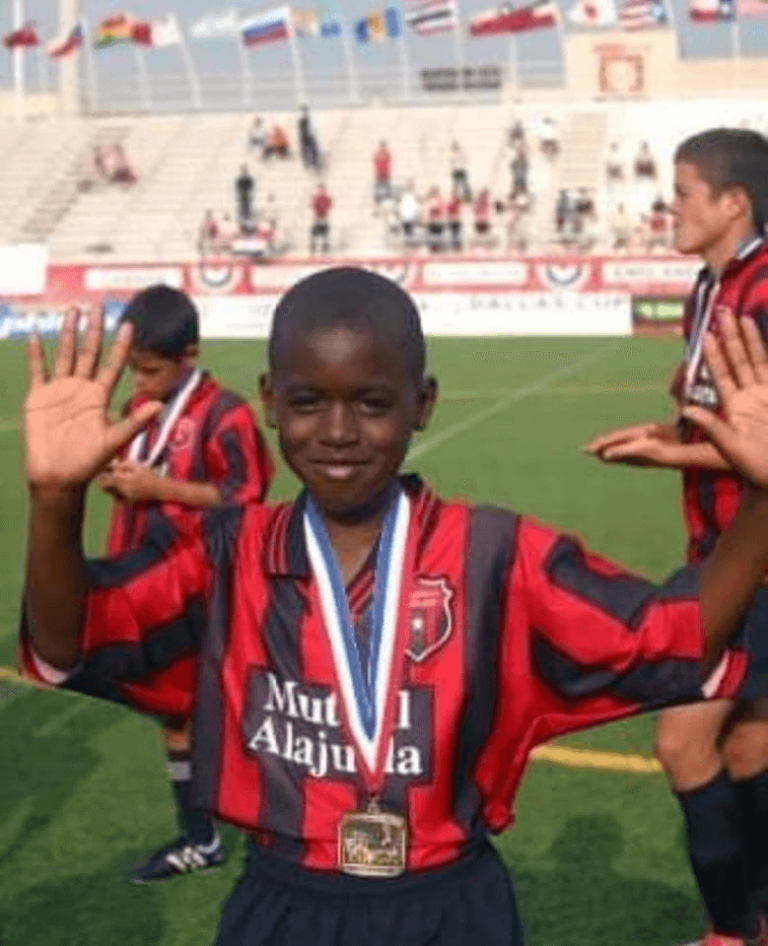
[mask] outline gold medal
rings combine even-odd
[[[343,816],[339,828],[339,847],[338,860],[340,869],[348,874],[371,878],[394,877],[404,872],[405,868],[407,840],[407,829],[404,817],[394,813],[381,811],[374,797],[365,812],[353,812]]]

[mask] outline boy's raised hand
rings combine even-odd
[[[738,472],[755,486],[768,490],[768,357],[758,329],[753,319],[741,319],[739,325],[732,313],[726,312],[720,316],[721,340],[717,341],[711,333],[704,339],[704,350],[707,363],[720,396],[724,419],[710,411],[693,405],[682,408],[682,415],[697,424]]]
[[[117,423],[111,423],[107,414],[110,399],[127,359],[131,342],[131,327],[126,325],[120,328],[103,366],[99,370],[99,358],[103,333],[103,316],[99,311],[90,314],[84,339],[78,349],[77,338],[78,309],[70,309],[65,318],[58,342],[53,378],[47,376],[42,345],[37,334],[31,337],[28,348],[29,388],[24,408],[25,422],[26,474],[30,485],[38,487],[70,487],[88,483],[107,462],[162,406],[158,403],[146,403],[132,415]]]

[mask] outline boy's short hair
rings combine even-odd
[[[275,310],[268,346],[269,368],[274,371],[286,342],[295,336],[339,326],[371,333],[377,340],[397,347],[403,352],[410,373],[418,382],[424,375],[426,359],[426,347],[419,314],[412,297],[393,281],[371,271],[354,267],[337,267],[315,273],[297,283],[282,297]]]
[[[197,345],[199,341],[199,317],[196,307],[185,293],[164,285],[155,285],[141,291],[131,299],[120,318],[120,324],[132,323],[134,333],[132,343],[134,349],[153,353],[166,358],[176,359],[182,357],[189,346]]]
[[[689,137],[678,146],[675,155],[675,163],[682,162],[694,165],[717,197],[727,189],[737,187],[743,189],[748,195],[752,207],[753,223],[761,233],[768,222],[768,140],[758,132],[746,129],[714,128]]]

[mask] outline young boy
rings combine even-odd
[[[150,400],[162,403],[162,413],[147,424],[97,482],[116,498],[107,542],[108,554],[115,555],[140,547],[147,531],[148,518],[158,512],[175,522],[203,509],[262,501],[272,474],[272,463],[249,406],[238,395],[226,390],[198,366],[199,318],[192,301],[183,293],[160,284],[138,293],[129,303],[120,320],[134,329],[128,363],[134,379],[134,395],[125,408],[126,415]],[[164,673],[163,687],[176,686],[183,706],[164,706],[164,735],[168,773],[172,783],[181,836],[159,850],[136,868],[132,879],[137,882],[160,880],[218,865],[224,860],[224,851],[210,817],[190,806],[191,762],[191,723],[184,696],[194,681],[197,668],[196,653],[186,651]],[[135,688],[129,701],[151,712],[155,682],[144,695]],[[147,704],[138,703],[143,695]]]
[[[414,432],[427,426],[437,384],[425,375],[425,345],[415,304],[399,286],[372,272],[343,268],[316,273],[292,287],[276,308],[261,392],[269,423],[277,428],[284,458],[305,487],[295,503],[222,510],[209,514],[202,534],[150,535],[141,549],[111,560],[85,563],[81,543],[83,492],[94,474],[158,409],[149,403],[115,426],[105,418],[108,401],[131,343],[123,331],[97,374],[100,327],[94,320],[77,355],[70,321],[63,330],[54,378],[46,381],[39,339],[30,344],[31,387],[26,404],[26,467],[31,499],[27,582],[21,640],[24,665],[45,680],[65,679],[79,665],[94,672],[111,653],[111,680],[142,681],[163,662],[152,639],[168,627],[183,628],[203,611],[207,622],[195,692],[194,791],[199,805],[252,834],[247,869],[224,910],[218,946],[303,946],[520,944],[521,930],[509,877],[486,835],[510,824],[513,797],[531,748],[556,735],[677,700],[733,695],[752,664],[751,651],[763,643],[746,622],[737,647],[724,651],[768,565],[768,362],[757,335],[746,326],[746,349],[734,321],[726,322],[727,349],[742,366],[735,381],[716,343],[705,349],[726,406],[727,422],[688,408],[754,486],[722,540],[700,568],[686,567],[657,588],[582,550],[575,541],[505,510],[441,501],[416,478],[398,475]]]
[[[706,946],[741,946],[768,917],[768,700],[748,701],[722,700],[665,710],[659,721],[656,750],[684,813],[691,862],[713,929],[703,938]],[[686,308],[684,361],[674,380],[672,393],[678,405],[695,403],[715,410],[720,402],[700,353],[705,332],[716,331],[724,311],[753,319],[764,334],[768,328],[768,246],[763,236],[768,210],[768,142],[760,134],[746,130],[714,129],[694,136],[681,143],[675,157],[675,200],[673,205],[675,246],[680,252],[699,255],[705,263]],[[586,449],[606,461],[682,470],[689,562],[699,562],[707,555],[740,506],[745,482],[718,450],[697,429],[676,420],[667,424],[649,424],[616,430],[592,441]]]

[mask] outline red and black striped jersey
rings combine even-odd
[[[402,479],[411,498],[410,539],[415,550],[402,599],[409,634],[380,803],[408,819],[408,869],[426,868],[453,861],[477,835],[508,825],[513,798],[532,748],[552,737],[678,701],[734,694],[750,663],[745,649],[732,648],[704,689],[699,680],[699,662],[703,649],[695,566],[687,566],[659,586],[633,576],[537,522],[496,508],[441,501],[414,478]],[[216,510],[206,518],[205,535],[178,535],[161,522],[141,548],[115,559],[94,562],[81,648],[87,672],[107,685],[151,682],[181,647],[202,647],[196,691],[186,695],[195,704],[194,789],[198,802],[221,819],[251,831],[277,855],[308,867],[331,870],[336,867],[339,823],[344,814],[366,807],[366,791],[349,738],[316,582],[310,565],[303,526],[304,498],[291,505]],[[346,590],[359,625],[371,590],[369,568]],[[34,659],[23,627],[22,647],[27,669],[34,673]],[[204,619],[207,628],[201,641],[195,635]],[[167,697],[157,685],[158,704]]]
[[[757,237],[743,245],[741,250],[727,265],[719,281],[706,267],[700,273],[695,287],[686,304],[683,327],[686,341],[686,359],[680,371],[681,377],[702,330],[718,331],[718,315],[726,309],[739,317],[753,317],[768,340],[768,243]],[[683,492],[684,514],[688,537],[688,561],[699,562],[711,552],[718,537],[734,516],[739,506],[743,490],[743,481],[737,474],[692,467],[683,470]],[[717,394],[704,369],[704,378],[698,380],[696,387],[701,393],[700,402],[716,408]],[[687,436],[690,441],[702,441],[705,437],[694,425],[686,425]]]
[[[160,459],[163,474],[175,480],[207,482],[217,487],[225,504],[241,504],[263,501],[274,472],[272,459],[249,406],[239,395],[223,388],[206,372],[202,377],[174,423]],[[119,554],[140,544],[145,530],[148,510],[158,504],[115,502],[107,542],[107,554]],[[190,512],[189,508],[176,503],[163,503],[160,507],[165,515],[176,517]],[[158,419],[152,419],[146,427],[146,449],[150,451],[159,431]],[[142,398],[135,398],[125,406],[125,414],[140,405]]]

